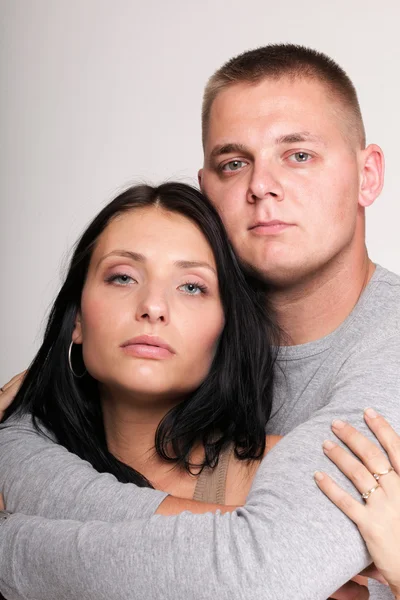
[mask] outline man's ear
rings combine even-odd
[[[81,315],[80,311],[78,311],[75,320],[75,324],[74,329],[72,335],[72,341],[76,344],[83,344],[82,323]]]
[[[359,199],[359,204],[363,207],[367,207],[371,205],[379,195],[383,187],[384,179],[384,169],[385,165],[383,152],[381,148],[374,144],[370,144],[362,153],[361,180]]]
[[[198,172],[198,180],[200,189],[202,190],[202,180],[203,168],[201,168]]]

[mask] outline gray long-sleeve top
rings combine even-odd
[[[400,278],[378,267],[354,311],[334,333],[316,342],[282,350],[277,367],[274,410],[266,432],[287,435],[266,457],[259,468],[245,506],[230,514],[193,515],[187,512],[175,517],[158,516],[153,514],[165,495],[161,492],[118,483],[111,475],[99,475],[91,467],[56,444],[34,432],[28,420],[4,427],[0,434],[0,475],[7,508],[18,513],[2,524],[0,531],[0,591],[11,600],[115,600],[119,599],[180,600],[236,599],[323,600],[368,564],[370,559],[357,529],[318,489],[313,480],[314,470],[325,470],[357,497],[357,492],[321,452],[323,439],[333,437],[329,425],[334,418],[347,419],[366,434],[361,411],[370,405],[387,417],[400,432]],[[370,594],[374,600],[391,598],[390,591],[378,584]]]

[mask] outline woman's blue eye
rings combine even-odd
[[[132,277],[126,274],[115,274],[110,276],[107,280],[107,282],[111,283],[115,283],[118,285],[127,285],[132,282],[135,281]]]
[[[205,287],[198,284],[191,283],[187,283],[182,285],[177,289],[179,289],[190,295],[198,295],[203,293],[207,290],[206,289]]]
[[[227,172],[228,171],[232,171],[230,172],[236,171],[243,167],[246,163],[243,161],[237,160],[233,160],[223,165],[222,170],[223,171]]]
[[[297,152],[293,154],[289,157],[289,158],[294,161],[299,163],[304,162],[308,162],[308,161],[311,157],[311,155],[305,152]]]

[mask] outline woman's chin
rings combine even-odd
[[[184,396],[190,392],[183,392],[175,386],[165,385],[165,382],[153,380],[148,380],[141,382],[137,380],[133,382],[122,381],[109,383],[103,386],[103,399],[114,405],[123,404],[138,408],[149,407],[159,408],[163,406],[170,408],[181,401]]]

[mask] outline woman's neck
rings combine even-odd
[[[158,425],[166,414],[176,403],[137,402],[132,398],[122,400],[121,395],[109,392],[103,394],[102,402],[103,416],[108,449],[119,460],[135,469],[147,478],[155,488],[176,494],[177,488],[183,496],[192,497],[195,483],[194,479],[185,470],[176,468],[175,464],[162,459],[155,450],[155,436]]]

